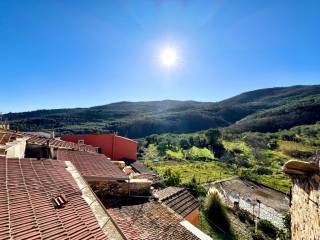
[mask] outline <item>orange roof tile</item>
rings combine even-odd
[[[23,135],[28,137],[30,138],[26,141],[29,143],[39,145],[47,145],[58,148],[65,149],[69,149],[83,151],[92,152],[96,152],[96,148],[90,145],[82,144],[78,144],[71,142],[65,141],[58,139],[52,138],[48,138],[27,133],[23,133]]]
[[[168,187],[164,189],[154,193],[154,196],[159,199],[159,201],[167,206],[183,217],[185,217],[188,215],[200,206],[199,202],[188,190],[184,188],[172,187]]]
[[[89,181],[102,180],[127,180],[128,178],[124,173],[103,154],[92,153],[77,151],[63,150],[59,149],[57,152],[57,159],[67,161],[71,161],[75,166],[84,178]]]
[[[188,240],[200,239],[194,235],[180,224],[183,219],[182,217],[172,212],[167,208],[159,203],[150,200],[142,199],[124,199],[116,198],[112,199],[103,199],[106,208],[108,212],[127,239],[136,240],[167,240],[171,239]]]
[[[8,159],[4,157],[0,157],[0,239],[103,239],[107,238],[99,226],[96,219],[88,205],[79,193],[79,189],[73,178],[65,168],[65,164],[63,161],[51,160],[44,161],[28,159]],[[63,208],[55,208],[51,199],[62,194],[64,195],[68,202]]]

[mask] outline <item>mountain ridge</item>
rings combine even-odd
[[[248,131],[253,130],[264,131],[268,130],[265,126],[250,128],[250,121],[256,120],[260,116],[258,113],[280,107],[288,108],[295,112],[294,109],[299,108],[299,115],[304,110],[298,103],[304,99],[313,96],[314,101],[308,102],[308,118],[314,113],[315,119],[311,123],[319,121],[320,117],[315,113],[320,112],[320,85],[295,85],[297,86],[261,89],[245,92],[230,98],[217,102],[203,102],[190,100],[184,101],[175,100],[149,101],[142,101],[136,102],[124,101],[108,104],[86,108],[68,108],[48,110],[40,110],[18,113],[12,113],[4,114],[3,118],[8,120],[14,128],[25,131],[43,131],[54,129],[60,134],[72,133],[95,132],[117,132],[122,135],[135,138],[143,137],[155,133],[160,133],[171,132],[176,133],[193,132],[203,130],[210,128],[226,128],[231,131],[240,132],[244,130]],[[298,121],[291,121],[287,127],[291,127],[300,124],[309,123],[311,119],[305,119],[301,115]],[[267,115],[273,119],[275,113]],[[247,118],[254,114],[258,114],[256,117]],[[268,124],[272,123],[272,119],[268,119]],[[286,128],[285,122],[281,127]],[[296,101],[296,105],[291,104]],[[242,121],[247,121],[245,125]],[[276,131],[275,127],[271,131]],[[298,117],[294,114],[293,118]]]

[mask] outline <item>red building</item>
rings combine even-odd
[[[61,139],[65,141],[68,141],[76,143],[85,144],[91,145],[99,148],[99,152],[103,154],[113,160],[129,160],[136,161],[137,157],[137,142],[130,139],[119,136],[112,134],[82,134],[78,135],[70,135],[62,136]]]

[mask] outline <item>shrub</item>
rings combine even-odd
[[[257,224],[257,228],[273,239],[275,239],[277,235],[278,230],[279,232],[278,228],[273,225],[270,221],[264,219],[260,219],[262,220],[259,220]]]
[[[166,186],[179,186],[181,182],[181,177],[179,173],[175,172],[172,173],[170,168],[165,170],[164,175],[165,181],[164,181]]]
[[[252,239],[255,240],[265,240],[265,239],[262,232],[258,230],[259,231],[253,232],[252,233]]]
[[[269,168],[260,167],[256,169],[256,173],[259,175],[271,175],[273,173],[272,170],[268,169]]]
[[[218,190],[214,189],[210,189],[204,203],[204,211],[206,218],[210,220],[210,223],[212,223],[217,226],[223,230],[227,232],[230,232],[231,228],[230,221],[227,215],[227,213],[224,205],[222,202],[222,197],[218,191]]]
[[[205,188],[199,184],[198,183],[195,176],[193,176],[193,177],[190,182],[191,183],[186,184],[186,186],[192,194],[196,197],[205,196],[207,192]]]
[[[249,215],[246,211],[239,209],[241,210],[236,211],[238,212],[236,213],[240,221],[245,223],[247,219],[248,220],[251,219]]]

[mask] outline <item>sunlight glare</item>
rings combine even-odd
[[[161,59],[162,64],[167,67],[171,67],[175,65],[177,62],[177,57],[176,50],[173,48],[165,48],[162,52],[160,57]]]

